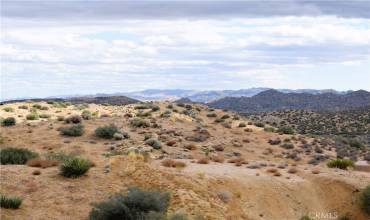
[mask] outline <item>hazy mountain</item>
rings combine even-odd
[[[209,106],[216,108],[228,109],[240,112],[262,112],[287,109],[300,109],[324,111],[333,111],[350,109],[369,105],[370,101],[370,92],[362,90],[342,94],[332,93],[321,93],[317,94],[301,93],[285,93],[274,90],[266,90],[252,97],[226,97],[216,101],[209,103]]]

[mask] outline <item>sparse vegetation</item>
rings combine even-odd
[[[38,154],[34,152],[24,148],[16,148],[8,147],[10,148],[5,148],[0,150],[0,163],[4,165],[7,164],[24,164],[29,160],[38,157]]]
[[[0,207],[8,209],[18,209],[22,203],[22,199],[18,197],[10,197],[0,194]]]
[[[35,120],[39,119],[39,115],[36,113],[31,113],[27,115],[26,114],[26,119],[29,120]]]
[[[73,125],[69,127],[61,128],[60,131],[61,135],[70,136],[74,137],[77,136],[82,136],[84,132],[84,127],[80,124],[76,124],[78,125]]]
[[[12,126],[16,124],[16,121],[14,117],[9,117],[4,119],[3,119],[1,124],[3,125],[1,126],[9,127],[7,126]]]
[[[144,119],[136,118],[132,119],[130,122],[131,126],[135,127],[139,128],[137,127],[143,128],[150,127],[150,123]]]
[[[166,167],[178,168],[182,168],[186,166],[186,163],[183,162],[170,159],[166,159],[162,161],[161,164]]]
[[[65,159],[60,168],[60,174],[65,177],[72,178],[77,178],[83,175],[89,170],[91,166],[91,162],[88,160],[76,157],[73,158]]]
[[[361,205],[364,211],[368,214],[370,214],[370,185],[369,185],[362,191],[361,196]]]
[[[327,163],[327,165],[329,168],[333,168],[346,169],[349,167],[353,167],[353,165],[354,165],[352,160],[348,159],[334,159],[336,160],[332,160]]]
[[[293,128],[289,126],[282,126],[284,127],[280,127],[277,131],[278,133],[287,134],[294,134],[295,132]]]
[[[90,120],[92,117],[92,113],[90,111],[86,110],[84,110],[81,115],[81,117],[85,120]]]
[[[163,219],[167,211],[170,196],[169,193],[165,193],[157,191],[144,191],[138,188],[129,188],[126,194],[117,194],[113,196],[105,201],[98,203],[93,204],[93,208],[91,211],[89,216],[90,220],[99,220],[122,219],[149,219]],[[153,216],[162,216],[162,218],[153,218]]]
[[[160,141],[156,139],[152,138],[151,138],[147,140],[146,139],[145,144],[146,144],[154,148],[155,149],[161,149],[162,146]]]
[[[98,137],[108,139],[113,138],[114,135],[117,131],[118,133],[118,128],[114,125],[106,125],[108,126],[98,127],[95,131],[95,135]]]
[[[6,112],[14,112],[14,109],[11,107],[6,107],[2,109]]]
[[[78,115],[73,115],[68,117],[65,119],[66,124],[67,123],[70,123],[77,124],[82,122],[82,118]]]

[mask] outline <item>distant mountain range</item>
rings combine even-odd
[[[194,102],[207,103],[226,97],[251,97],[261,92],[266,91],[272,88],[248,88],[250,89],[230,90],[215,90],[201,91],[195,90],[173,89],[164,89],[166,90],[154,89],[140,91],[124,93],[104,94],[96,94],[96,96],[113,96],[111,95],[120,96],[125,96],[143,101],[158,100],[177,100],[183,98],[187,98]],[[343,92],[330,89],[323,90],[305,89],[292,90],[290,89],[278,89],[278,91],[285,93],[299,93],[320,94],[327,93],[340,94],[344,94],[348,91]]]
[[[16,102],[25,101],[35,101],[35,102],[39,101],[43,101],[50,102],[50,101],[57,102],[70,102],[75,104],[82,103],[88,103],[103,104],[118,105],[122,105],[131,104],[139,102],[140,101],[124,96],[115,96],[95,97],[91,97],[83,96],[85,97],[64,98],[48,98],[32,99],[12,100],[1,102],[1,104]]]
[[[335,111],[351,109],[370,105],[370,92],[362,90],[355,91],[342,94],[338,93],[286,93],[271,89],[259,93],[252,97],[227,97],[208,103],[208,105],[215,108],[226,109],[244,113],[255,112],[264,112],[288,109],[301,109],[319,111]]]

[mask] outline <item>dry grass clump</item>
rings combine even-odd
[[[298,169],[294,167],[291,168],[287,170],[289,171],[286,172],[293,174],[297,173],[298,171]]]
[[[229,163],[235,163],[235,166],[240,166],[244,164],[248,164],[248,163],[245,159],[241,157],[236,157],[238,158],[232,158],[227,161]]]
[[[199,159],[198,159],[197,163],[200,164],[208,164],[209,162],[209,158],[207,157],[203,157]]]
[[[219,163],[223,163],[224,161],[225,160],[223,155],[212,155],[211,158],[212,161],[215,162]]]
[[[31,167],[35,167],[46,168],[56,166],[58,165],[58,161],[54,160],[51,160],[46,158],[42,158],[38,157],[39,158],[36,158],[28,160],[26,164]]]
[[[190,144],[186,145],[183,147],[189,150],[196,150],[197,148],[198,147],[194,144]]]
[[[183,162],[170,159],[166,159],[162,161],[161,164],[166,167],[178,168],[182,168],[186,166],[186,163]]]

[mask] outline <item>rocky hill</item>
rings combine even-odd
[[[234,111],[246,113],[251,112],[264,112],[288,109],[300,109],[320,111],[337,111],[361,107],[369,105],[370,101],[370,92],[362,90],[351,92],[344,94],[325,93],[319,94],[297,93],[283,93],[276,90],[268,90],[251,97],[228,97],[209,103],[210,107],[233,110]]]

